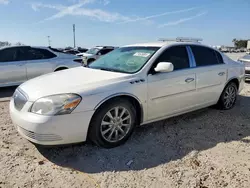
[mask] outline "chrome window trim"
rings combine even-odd
[[[186,46],[187,51],[188,53],[190,64],[190,68],[192,68],[196,67],[196,62],[194,56],[194,55],[190,46]]]

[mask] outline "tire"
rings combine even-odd
[[[98,109],[94,115],[91,121],[89,130],[88,135],[89,139],[97,145],[101,147],[107,148],[111,148],[116,147],[125,143],[131,135],[135,127],[136,121],[136,111],[134,106],[127,100],[117,98],[105,104]],[[119,115],[115,117],[116,109],[118,109],[117,114]],[[112,119],[109,117],[113,117]]]
[[[227,110],[232,109],[235,105],[237,98],[238,89],[236,84],[233,82],[229,82],[231,83],[228,83],[226,87],[224,89],[217,104],[217,108],[223,110]]]

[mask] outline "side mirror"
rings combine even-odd
[[[155,68],[154,67],[155,72],[172,72],[174,69],[174,67],[172,63],[168,62],[159,62]]]

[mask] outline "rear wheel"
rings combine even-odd
[[[106,148],[112,148],[120,145],[126,142],[132,133],[134,129],[136,121],[136,112],[134,107],[129,101],[122,99],[116,99],[103,105],[100,109],[98,109],[91,121],[89,133],[89,137],[93,142],[99,146]]]
[[[234,82],[230,82],[225,88],[222,93],[220,98],[217,104],[218,108],[224,110],[228,110],[234,107],[237,99],[237,94],[238,90],[236,84]]]

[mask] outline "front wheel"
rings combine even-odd
[[[237,99],[237,94],[238,90],[236,84],[234,82],[230,82],[225,88],[222,93],[220,98],[217,104],[218,108],[224,110],[228,110],[234,107]]]
[[[93,142],[99,146],[106,148],[112,148],[120,145],[126,142],[132,133],[134,129],[136,121],[136,112],[134,107],[129,101],[122,99],[116,99],[103,105],[100,109],[99,108],[92,119],[90,124],[89,137]]]

